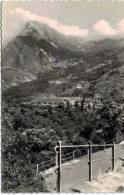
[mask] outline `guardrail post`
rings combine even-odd
[[[38,175],[39,169],[39,167],[37,163],[37,168],[36,172]]]
[[[115,169],[115,144],[113,140],[112,151],[112,171],[116,170]]]
[[[57,168],[58,164],[58,159],[57,161],[58,157],[58,151],[56,150],[56,146],[55,149],[55,153],[56,151],[55,160],[55,165]]]
[[[104,153],[105,151],[105,147],[106,149],[105,145],[106,146],[104,141]]]
[[[56,171],[57,174],[56,187],[57,192],[61,192],[61,141],[58,141],[57,144],[57,154],[56,152],[57,156],[57,173]]]
[[[89,153],[88,151],[89,157],[89,163],[88,161],[89,165],[89,181],[92,181],[92,146],[90,141],[88,142],[89,146]]]
[[[75,151],[73,151],[73,159],[75,159]]]

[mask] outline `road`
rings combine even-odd
[[[72,189],[76,188],[77,186],[81,186],[86,181],[88,181],[88,163],[85,161],[88,161],[88,156],[84,156],[77,159],[72,160],[62,164],[61,173],[61,191],[64,192],[72,192]],[[93,171],[92,172],[92,176],[93,180],[95,180],[101,177],[101,175],[110,171],[111,171],[112,163],[111,159],[112,157],[112,152],[110,147],[109,149],[108,149],[93,153],[92,158],[92,160],[98,159],[102,159],[103,160],[93,161],[92,163],[92,167]],[[55,167],[46,171],[46,181],[48,185],[50,191],[54,192],[56,187],[56,180]],[[124,159],[124,145],[116,145],[115,150],[116,158],[116,162],[118,162],[118,159]]]

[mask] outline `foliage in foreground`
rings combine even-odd
[[[2,159],[2,191],[5,192],[33,192],[47,192],[47,191],[44,178],[40,175],[36,175],[36,172],[30,160],[31,160],[30,155],[31,155],[27,146],[26,143],[22,142],[18,136],[16,136],[16,139],[10,144],[6,146],[4,144]]]
[[[41,175],[38,177],[34,168],[36,164],[54,157],[54,147],[57,140],[61,140],[69,144],[85,144],[90,140],[94,143],[100,143],[114,140],[118,143],[124,136],[124,123],[121,118],[121,114],[123,110],[120,106],[115,103],[113,104],[110,102],[103,102],[100,107],[96,105],[91,108],[90,105],[85,110],[83,103],[81,108],[75,103],[75,109],[71,107],[68,103],[66,109],[60,104],[53,111],[51,106],[45,106],[43,107],[39,104],[35,105],[31,104],[13,103],[5,106],[3,114],[5,116],[2,124],[3,128],[3,140],[2,144],[3,150],[3,165],[2,181],[3,186],[3,191],[8,192],[42,192],[47,191],[44,180]],[[11,136],[7,137],[8,135],[9,131]]]

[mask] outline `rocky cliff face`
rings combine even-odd
[[[9,42],[7,46],[3,49],[2,54],[2,74],[3,88],[5,89],[9,87],[17,85],[24,82],[30,81],[36,78],[39,71],[43,72],[51,68],[58,60],[67,58],[74,57],[77,55],[80,55],[80,53],[75,46],[71,43],[67,37],[59,33],[53,29],[44,24],[40,24],[35,22],[30,22],[25,25],[25,27],[19,36],[15,37],[12,41]]]

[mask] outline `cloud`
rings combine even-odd
[[[124,19],[121,19],[119,23],[118,24],[118,30],[120,33],[124,33]]]
[[[83,36],[87,36],[89,32],[88,31],[87,29],[82,29],[78,26],[71,26],[65,25],[59,22],[55,19],[47,18],[49,17],[40,16],[36,14],[30,12],[21,8],[16,8],[15,10],[11,11],[11,14],[15,14],[18,15],[24,19],[22,20],[28,21],[26,20],[36,21],[48,24],[51,28],[53,28],[61,33],[65,34],[66,35]]]
[[[117,31],[111,27],[107,21],[105,20],[101,20],[99,21],[95,24],[94,25],[94,30],[101,34],[105,34],[106,35],[112,36],[117,34]]]
[[[104,20],[99,20],[98,22],[94,24],[94,30],[99,33],[102,34],[110,36],[114,36],[115,35],[124,33],[124,19],[121,19],[117,24],[116,28],[112,28],[109,23],[109,22],[103,19]]]

